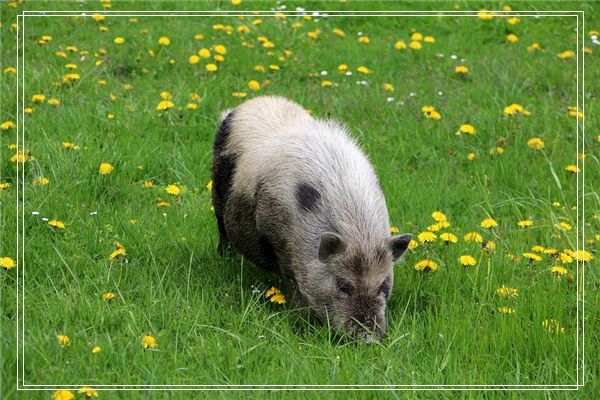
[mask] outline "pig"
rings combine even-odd
[[[411,233],[391,236],[389,218],[384,195],[373,167],[345,127],[336,121],[313,118],[303,107],[283,97],[263,96],[249,100],[233,109],[223,112],[214,143],[212,171],[213,186],[212,201],[217,222],[219,239],[217,249],[222,254],[231,247],[261,268],[280,273],[287,287],[287,294],[294,306],[309,306],[321,320],[327,321],[338,330],[369,342],[381,340],[387,328],[385,309],[393,287],[394,264],[406,250],[412,237]]]

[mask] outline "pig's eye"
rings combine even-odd
[[[345,294],[345,295],[350,296],[353,294],[354,288],[351,283],[346,280],[339,278],[337,280],[336,278],[336,283],[338,291]]]
[[[390,291],[390,283],[389,279],[387,279],[380,285],[379,289],[379,293],[384,295],[386,299],[389,297]]]

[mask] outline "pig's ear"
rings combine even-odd
[[[324,263],[328,262],[331,258],[341,253],[346,249],[346,245],[342,238],[338,235],[330,232],[326,232],[321,236],[320,241],[318,252],[318,257],[321,262]]]
[[[407,249],[409,244],[412,239],[412,234],[401,234],[403,235],[394,236],[387,239],[387,244],[392,253],[393,259],[395,261],[397,261]]]

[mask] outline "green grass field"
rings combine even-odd
[[[585,31],[580,20],[580,65],[586,47],[585,92],[580,91],[579,112],[586,97],[585,116],[577,112],[577,58],[576,17],[551,17],[403,16],[266,16],[227,17],[112,16],[91,18],[89,12],[109,4],[111,10],[269,10],[277,4],[244,1],[240,4],[161,2],[1,2],[0,221],[0,323],[3,399],[52,399],[56,385],[68,385],[77,399],[77,387],[114,384],[175,385],[412,385],[571,385],[587,381],[579,391],[281,392],[99,392],[100,398],[292,398],[319,397],[447,399],[596,398],[600,392],[598,352],[599,339],[600,143],[598,46],[592,42],[600,27],[596,4],[581,2],[303,2],[285,1],[286,10],[452,10],[500,9],[585,11]],[[389,329],[383,342],[369,347],[340,336],[306,312],[268,301],[264,292],[272,286],[283,288],[277,276],[264,273],[238,255],[222,258],[216,254],[217,230],[210,200],[211,149],[221,112],[255,96],[281,94],[309,108],[314,116],[343,120],[372,160],[384,189],[393,227],[415,234],[415,245],[395,267],[395,284],[388,308]],[[16,15],[23,10],[88,10],[88,16],[28,16],[24,25],[24,102],[24,121],[17,114],[17,88],[23,88],[16,57]],[[19,385],[42,385],[43,391],[17,392],[17,324],[23,317],[24,332],[19,332]],[[17,251],[17,203],[22,203],[24,237],[24,259]],[[579,369],[583,352],[582,324],[585,303],[585,374]],[[26,131],[17,149],[17,118]],[[476,265],[460,265],[459,256],[471,255]],[[418,270],[425,260],[435,263],[436,270]],[[155,338],[155,346],[143,347],[144,336]],[[445,233],[454,234],[457,243],[444,243]],[[436,222],[431,214],[438,211],[447,217]],[[567,170],[584,165],[585,175]],[[425,241],[430,230],[437,237],[431,244]],[[493,219],[498,225],[486,228],[485,219]]]

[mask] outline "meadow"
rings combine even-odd
[[[585,2],[352,2],[245,1],[186,2],[105,2],[1,2],[0,137],[0,319],[1,399],[166,398],[380,398],[594,399],[600,392],[598,352],[600,325],[600,254],[600,160],[598,40],[600,25],[596,4]],[[346,124],[375,166],[388,203],[392,232],[412,232],[415,240],[395,269],[395,282],[388,308],[388,332],[383,342],[368,346],[339,335],[307,311],[290,308],[278,276],[263,272],[239,255],[221,257],[216,253],[217,229],[210,201],[212,145],[221,112],[255,96],[281,94],[301,104],[317,118],[334,118]],[[586,382],[578,391],[444,391],[250,392],[96,391],[104,385],[570,385]],[[311,10],[583,10],[586,27],[573,16],[492,15],[482,11],[472,16],[329,16]],[[177,10],[249,11],[242,16],[110,16],[101,10]],[[80,10],[87,15],[29,16],[18,30],[16,15],[25,10]],[[18,385],[38,385],[39,391],[15,391]],[[282,296],[266,296],[271,287],[282,289]],[[585,351],[585,373],[580,366]]]

